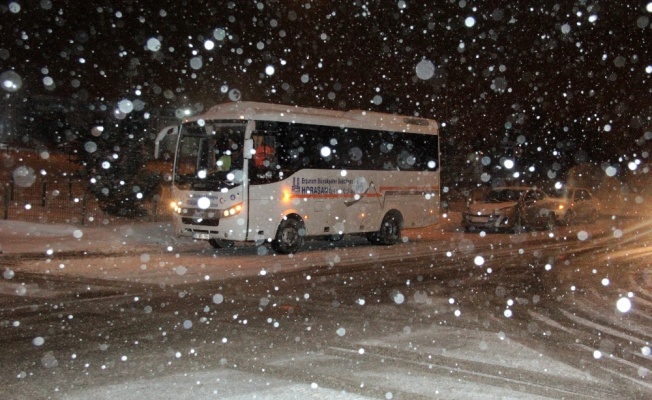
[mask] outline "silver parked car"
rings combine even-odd
[[[592,222],[596,220],[600,212],[601,206],[600,201],[593,195],[589,189],[583,188],[568,187],[563,189],[558,196],[551,198],[555,203],[555,213],[556,219],[562,224],[569,225],[579,220]]]
[[[525,229],[536,228],[551,228],[555,225],[554,201],[541,190],[534,187],[526,187],[514,186],[512,187],[499,187],[489,190],[481,201],[475,201],[469,204],[462,215],[462,225],[466,231],[485,230],[497,231],[502,230],[519,232]]]

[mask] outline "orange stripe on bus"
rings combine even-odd
[[[358,194],[361,196],[366,197],[370,197],[374,198],[383,196],[384,192],[391,191],[401,191],[405,192],[416,191],[428,191],[439,190],[439,187],[381,187],[380,190],[381,193],[374,193]],[[309,194],[311,193],[300,194],[294,193],[290,195],[290,198],[353,198],[357,195],[350,193],[334,194]]]

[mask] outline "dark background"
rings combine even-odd
[[[434,118],[441,123],[444,164],[457,171],[474,163],[474,153],[491,157],[491,167],[500,168],[500,156],[515,157],[524,177],[535,166],[529,180],[560,179],[569,168],[586,162],[605,169],[610,164],[627,174],[627,162],[637,159],[646,166],[652,127],[652,27],[646,1],[557,1],[514,2],[492,1],[353,1],[339,2],[300,0],[276,1],[87,1],[37,1],[6,2],[0,6],[0,73],[13,70],[22,78],[22,88],[2,96],[15,102],[38,94],[69,98],[97,109],[113,109],[120,100],[143,101],[137,105],[144,111],[190,107],[196,113],[216,103],[238,99],[338,109],[362,109]],[[435,74],[429,79],[418,78],[415,66],[425,59],[435,66]],[[147,49],[147,41],[154,38],[162,43],[159,51]],[[208,51],[204,41],[213,40],[215,47]],[[464,21],[473,16],[475,24],[469,28]],[[45,86],[44,77],[52,78],[55,85]],[[216,32],[219,28],[227,34],[222,39]],[[265,73],[268,66],[275,67],[272,75]],[[201,68],[192,63],[201,60]]]

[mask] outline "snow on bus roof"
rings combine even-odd
[[[438,126],[436,121],[430,119],[366,111],[362,110],[340,111],[296,106],[254,102],[230,102],[213,106],[204,113],[184,120],[188,122],[203,119],[207,120],[226,119],[260,120],[295,123],[368,129],[377,129],[389,131],[438,134]]]

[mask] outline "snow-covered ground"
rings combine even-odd
[[[130,224],[110,225],[103,227],[85,227],[76,225],[60,224],[44,224],[13,220],[1,220],[0,225],[0,251],[4,254],[36,254],[40,253],[46,256],[64,252],[94,252],[109,253],[131,251],[149,248],[165,248],[169,246],[187,248],[188,246],[205,247],[206,243],[195,243],[191,240],[174,237],[171,222],[135,222]]]
[[[106,265],[90,267],[84,259],[69,259],[61,273],[111,280],[183,282],[206,279],[217,279],[234,273],[257,275],[266,269],[296,267],[300,263],[285,256],[277,258],[259,257],[256,249],[234,251],[245,256],[250,255],[251,263],[244,262],[237,266],[237,271],[228,266],[204,265],[206,257],[210,257],[210,248],[206,243],[173,237],[171,224],[166,222],[150,222],[101,227],[83,227],[71,225],[40,224],[18,221],[0,221],[0,248],[5,256],[34,255],[42,254],[44,258],[24,267],[26,271],[36,271],[50,255],[83,252],[108,254]],[[370,337],[357,343],[369,359],[381,354],[384,361],[394,349],[415,349],[461,365],[456,370],[482,381],[483,370],[463,370],[464,362],[496,369],[512,368],[542,377],[548,376],[565,377],[590,384],[596,380],[586,372],[547,356],[514,340],[502,332],[495,333],[433,325],[427,329],[415,329],[396,335]],[[156,398],[182,399],[187,398],[262,399],[360,399],[373,398],[323,387],[318,381],[307,383],[239,371],[216,365],[212,370],[187,372],[99,387],[66,393],[66,398],[127,399]],[[351,371],[352,377],[370,387],[392,387],[384,394],[387,399],[394,398],[393,390],[429,398],[447,398],[460,399],[475,398],[480,394],[486,399],[523,398],[524,392],[463,380],[449,379],[434,373],[431,379],[394,372],[389,383],[387,374],[371,370]],[[319,364],[329,365],[329,358],[352,351],[333,347],[323,352],[305,354],[305,360],[295,357],[287,361],[295,367],[304,362],[307,369]],[[175,253],[187,251],[179,265],[160,263],[155,253]],[[454,214],[446,217],[436,229],[453,233],[459,226],[459,215]],[[306,252],[300,257],[307,262],[319,262],[336,250]],[[423,363],[426,369],[450,368],[435,362]],[[430,305],[436,301],[444,309],[447,305],[447,298],[430,298]],[[359,246],[351,252],[369,253],[369,247]],[[540,316],[540,322],[552,326],[555,322]],[[545,398],[529,394],[528,399]],[[110,257],[116,254],[127,253],[124,257]],[[0,269],[5,270],[0,257]]]
[[[171,221],[153,222],[137,222],[120,224],[109,224],[103,227],[62,224],[49,224],[28,222],[16,220],[0,220],[0,253],[5,254],[42,254],[46,256],[61,253],[72,252],[111,253],[137,252],[154,249],[169,251],[177,251],[211,249],[206,241],[197,241],[187,238],[181,238],[174,235]],[[457,211],[444,215],[434,229],[448,231],[453,231],[459,228],[461,215]],[[405,235],[419,234],[418,230],[407,230]]]

